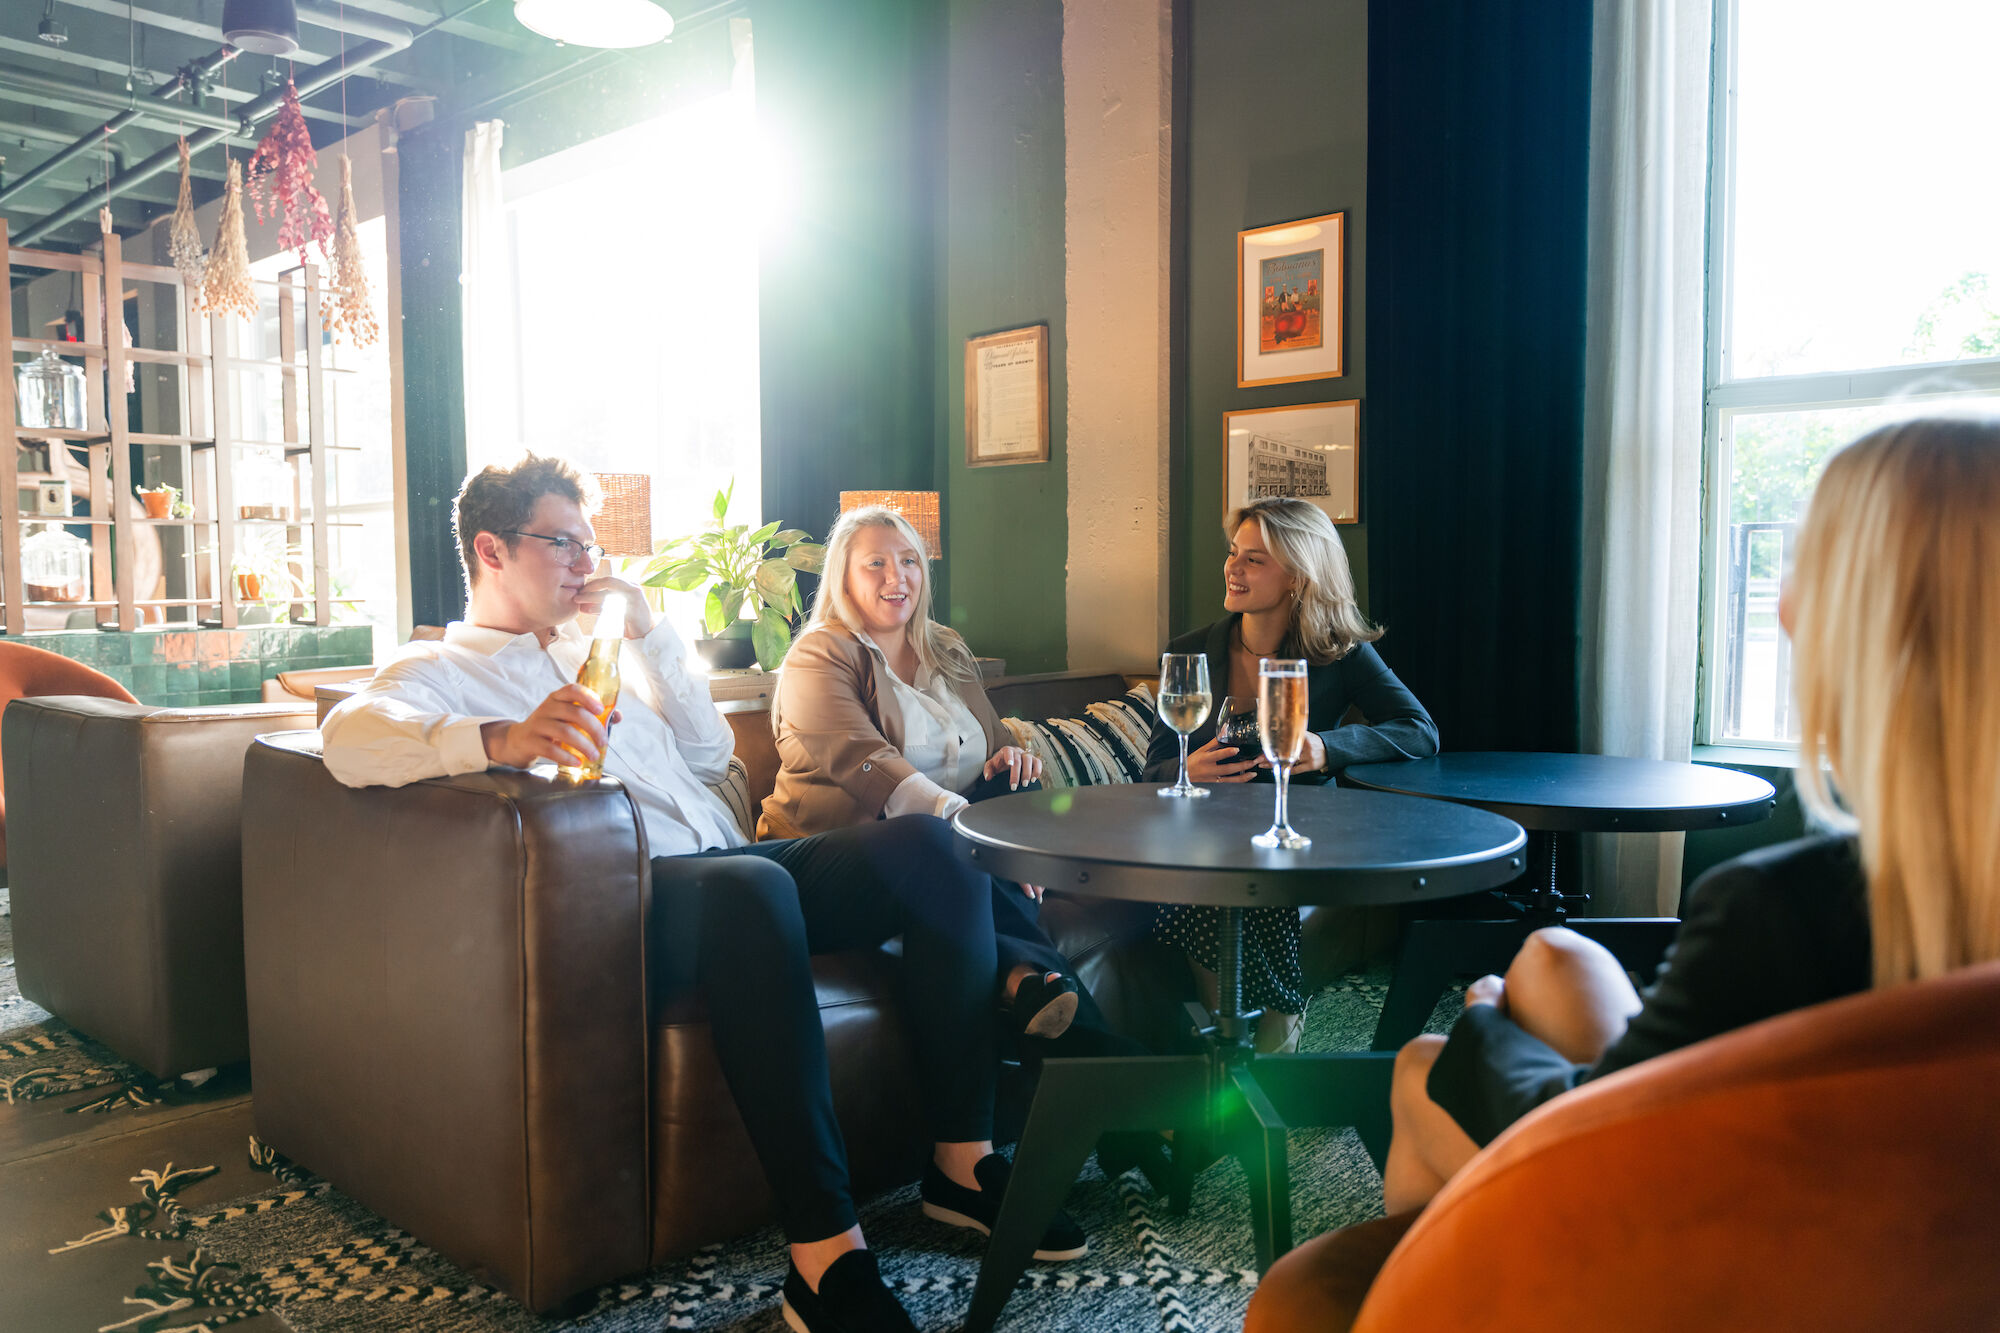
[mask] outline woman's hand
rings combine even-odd
[[[982,771],[982,778],[990,779],[1004,769],[1008,771],[1010,790],[1018,790],[1022,784],[1039,780],[1042,772],[1041,760],[1017,746],[1008,745],[1002,747],[989,757]]]
[[[1255,771],[1263,762],[1261,755],[1254,754],[1247,758],[1241,757],[1242,751],[1213,739],[1188,755],[1188,778],[1195,783],[1237,783],[1250,781]]]
[[[1326,746],[1320,734],[1309,731],[1305,733],[1303,751],[1295,767],[1295,772],[1311,772],[1321,770],[1326,764]]]
[[[1025,896],[1038,903],[1042,902],[1046,889],[1042,886],[1027,884],[1019,885]]]

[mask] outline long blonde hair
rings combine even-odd
[[[865,632],[864,623],[847,597],[846,582],[850,546],[858,532],[865,527],[891,527],[920,555],[926,554],[926,544],[903,515],[888,507],[877,505],[854,509],[839,516],[827,541],[823,575],[813,601],[807,628],[837,624],[858,635]],[[960,634],[932,619],[932,584],[927,559],[919,561],[924,569],[909,626],[910,640],[922,665],[956,683],[965,683],[978,678],[978,667]]]
[[[1322,665],[1342,658],[1360,644],[1381,638],[1384,630],[1371,626],[1359,611],[1350,565],[1334,525],[1324,511],[1306,501],[1286,496],[1256,500],[1232,513],[1224,535],[1231,542],[1244,521],[1257,521],[1266,545],[1286,571],[1298,579],[1291,628],[1285,640],[1312,663]]]
[[[1967,964],[2000,957],[2000,421],[1932,418],[1884,427],[1846,447],[1828,462],[1802,526],[1789,595],[1793,626],[1795,695],[1801,727],[1798,784],[1803,802],[1823,822],[1858,832],[1869,897],[1876,985],[1936,976]]]

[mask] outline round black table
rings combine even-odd
[[[1668,832],[1730,827],[1766,819],[1776,807],[1775,789],[1760,777],[1709,765],[1612,756],[1524,752],[1460,752],[1419,760],[1349,766],[1341,780],[1364,789],[1466,805],[1504,815],[1529,830],[1525,912],[1509,920],[1418,920],[1407,923],[1402,953],[1381,1013],[1374,1045],[1379,1050],[1394,1050],[1419,1032],[1452,975],[1503,970],[1527,934],[1543,925],[1565,924],[1606,944],[1627,967],[1645,977],[1654,972],[1678,922],[1671,918],[1568,917],[1569,904],[1587,900],[1587,895],[1564,896],[1557,887],[1556,833],[1570,832]]]
[[[1204,801],[1165,799],[1148,784],[1099,786],[1015,794],[974,804],[957,814],[954,825],[976,863],[997,876],[1076,895],[1221,907],[1218,967],[1221,1013],[1188,1006],[1206,1049],[1201,1055],[1047,1060],[1015,1156],[1012,1179],[989,1243],[966,1326],[973,1333],[990,1330],[1028,1262],[1037,1238],[1103,1131],[1176,1128],[1176,1148],[1196,1137],[1238,1156],[1249,1180],[1259,1270],[1290,1248],[1289,1181],[1284,1132],[1290,1127],[1352,1125],[1380,1164],[1387,1145],[1390,1055],[1376,1052],[1253,1056],[1241,996],[1242,913],[1246,907],[1418,902],[1472,893],[1512,881],[1524,870],[1525,834],[1514,821],[1466,806],[1336,787],[1293,787],[1290,820],[1313,844],[1297,851],[1255,848],[1249,839],[1271,824],[1274,791],[1266,785],[1217,785]],[[1184,1211],[1192,1177],[1177,1170],[1171,1201]]]

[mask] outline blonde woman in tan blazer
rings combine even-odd
[[[1040,761],[1014,744],[986,697],[975,661],[960,635],[930,618],[931,583],[922,540],[899,513],[878,505],[843,514],[829,537],[825,570],[806,629],[788,652],[771,708],[781,769],[759,820],[759,838],[797,838],[871,820],[915,813],[949,818],[970,801],[1039,784]],[[1110,1041],[1101,1015],[1038,923],[1041,887],[994,881],[994,912],[1006,1007],[1024,1033],[1051,1038],[1062,1035],[1081,1012],[1084,1028]]]

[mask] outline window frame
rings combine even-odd
[[[1726,379],[1727,343],[1731,331],[1737,66],[1737,0],[1714,0],[1708,215],[1700,607],[1700,637],[1694,744],[1796,753],[1793,741],[1723,735],[1729,524],[1733,462],[1730,452],[1730,428],[1737,415],[1877,406],[1887,401],[1916,402],[2000,393],[2000,356],[1781,376]]]

